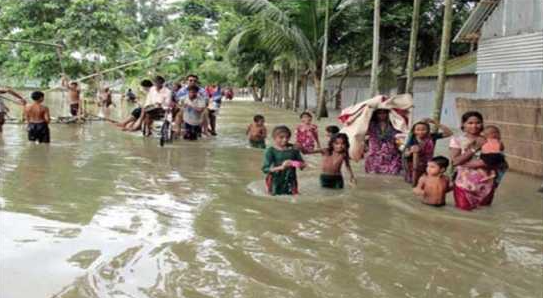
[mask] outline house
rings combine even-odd
[[[462,56],[450,59],[446,63],[446,81],[441,122],[446,125],[455,128],[459,128],[459,116],[456,108],[455,99],[459,97],[464,97],[474,95],[477,89],[476,60],[476,53],[470,53]],[[436,88],[437,88],[438,65],[436,64],[431,66],[415,71],[413,75],[413,80],[414,120],[431,117],[434,109]],[[400,80],[406,80],[404,75]]]
[[[475,95],[457,99],[457,107],[460,113],[469,110],[477,110],[483,113],[486,124],[494,124],[502,130],[502,138],[505,144],[507,156],[511,169],[543,177],[543,10],[543,0],[482,0],[477,5],[453,41],[469,43],[478,47],[476,60],[477,90]]]
[[[347,107],[371,97],[370,85],[371,71],[371,67],[366,67],[360,70],[354,71],[349,71],[346,77],[347,63],[335,64],[327,66],[327,75],[325,83],[325,91],[328,97],[337,93],[337,97],[333,99],[329,98],[327,102],[328,109],[337,110]],[[307,100],[309,109],[316,109],[317,105],[317,100],[314,85],[310,81],[307,91]],[[391,82],[386,81],[381,78],[381,88],[380,93],[390,95],[396,94],[396,84],[395,79]],[[336,92],[341,85],[341,92]],[[305,96],[302,91],[302,98]],[[394,73],[393,77],[397,76]],[[341,84],[342,79],[343,83]]]

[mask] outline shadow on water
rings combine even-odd
[[[492,207],[470,212],[456,211],[449,196],[446,208],[421,206],[400,178],[363,174],[361,164],[353,164],[359,185],[339,191],[322,190],[318,183],[320,157],[308,156],[309,168],[299,174],[301,196],[273,197],[266,195],[261,171],[262,151],[248,148],[243,134],[255,111],[266,115],[269,129],[280,123],[295,124],[298,119],[295,114],[248,102],[226,103],[219,118],[220,136],[192,143],[179,141],[160,149],[157,140],[121,132],[106,123],[52,126],[52,145],[42,146],[26,143],[24,128],[7,124],[0,148],[0,297],[359,297],[537,297],[542,295],[543,237],[543,198],[535,192],[539,180],[511,173],[507,175]],[[322,128],[332,119],[318,124]]]

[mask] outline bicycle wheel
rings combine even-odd
[[[169,142],[171,138],[170,133],[171,132],[170,125],[169,121],[165,120],[161,128],[160,146],[163,147],[165,142]]]

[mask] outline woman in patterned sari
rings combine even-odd
[[[475,167],[473,165],[478,163],[481,148],[485,141],[481,134],[483,130],[483,118],[481,114],[475,111],[471,111],[465,113],[462,117],[462,134],[451,139],[450,146],[450,155],[452,163],[455,168],[455,175],[453,193],[456,207],[463,210],[471,210],[481,206],[487,206],[491,204],[494,196],[495,185],[492,179],[485,180],[484,174]]]
[[[389,119],[389,111],[385,109],[378,109],[374,111],[371,119],[366,137],[368,141],[368,150],[365,159],[365,169],[367,173],[399,175],[402,168],[401,154],[396,145],[396,135],[401,132],[393,127]]]

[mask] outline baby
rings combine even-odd
[[[480,158],[483,162],[484,166],[478,169],[479,174],[483,177],[479,182],[484,182],[490,180],[500,180],[502,175],[505,171],[504,168],[506,164],[503,152],[504,146],[501,140],[500,132],[498,127],[491,125],[487,125],[482,133],[486,140],[484,144],[482,145]]]

